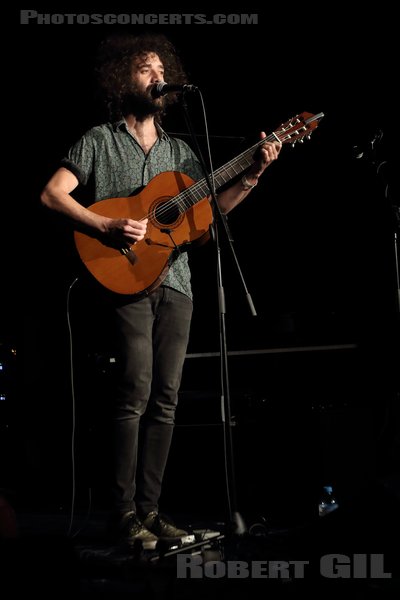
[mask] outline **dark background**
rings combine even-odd
[[[270,167],[248,199],[228,217],[237,256],[258,316],[251,317],[242,284],[226,242],[222,238],[222,259],[227,308],[227,342],[229,351],[271,350],[263,354],[231,359],[232,394],[238,423],[239,473],[241,488],[253,490],[241,499],[245,504],[260,493],[259,510],[263,510],[262,482],[272,479],[276,495],[306,480],[313,486],[330,477],[345,491],[354,473],[363,481],[391,473],[398,443],[395,362],[396,287],[393,242],[393,212],[372,159],[388,163],[381,169],[393,198],[399,198],[395,144],[398,103],[393,12],[382,9],[350,16],[342,9],[319,11],[300,9],[280,15],[246,9],[259,15],[259,25],[182,25],[145,27],[165,33],[179,48],[191,82],[201,88],[206,109],[215,168],[257,141],[261,129],[269,133],[289,118],[303,111],[326,114],[309,141],[295,147],[284,146],[279,161]],[[97,103],[93,81],[93,64],[98,42],[116,30],[141,31],[141,26],[18,25],[18,14],[14,14],[13,31],[20,56],[14,70],[17,114],[12,107],[6,119],[14,145],[9,168],[17,167],[7,204],[6,234],[18,231],[18,247],[7,245],[7,290],[2,318],[3,384],[8,396],[1,406],[5,418],[4,443],[10,460],[5,468],[5,485],[15,490],[20,502],[68,503],[70,482],[71,382],[67,300],[70,310],[75,369],[79,491],[85,504],[87,486],[100,487],[96,502],[103,504],[102,469],[107,460],[102,441],[107,433],[107,385],[113,373],[107,334],[97,307],[80,282],[67,293],[79,270],[70,234],[61,222],[40,206],[39,193],[69,147],[85,131],[105,118]],[[217,359],[191,358],[185,366],[174,459],[183,461],[188,478],[206,463],[207,490],[221,484],[220,449],[209,426],[218,421],[219,380]],[[192,251],[195,310],[189,353],[218,352],[219,338],[214,249],[212,245]],[[188,134],[178,106],[163,123],[167,131]],[[203,148],[205,131],[200,104],[195,97],[190,103],[191,114]],[[194,475],[189,487],[193,500],[204,486]],[[273,349],[304,348],[323,346],[325,350],[273,353]],[[371,142],[378,131],[384,132],[375,154],[371,155]],[[271,468],[273,456],[280,456],[286,469]],[[100,12],[92,9],[42,11],[47,12]],[[345,350],[325,349],[334,345],[347,345]],[[112,7],[107,13],[133,12]],[[135,5],[135,13],[151,11]],[[238,12],[219,8],[214,13]],[[17,348],[18,363],[10,349]]]

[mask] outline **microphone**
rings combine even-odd
[[[169,84],[165,82],[161,82],[153,85],[150,91],[152,97],[157,98],[165,95],[169,93],[178,92],[183,92],[187,91],[192,92],[199,90],[196,86],[188,84]]]

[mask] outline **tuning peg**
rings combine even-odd
[[[309,140],[311,139],[311,133],[310,133],[305,137]]]
[[[297,140],[294,140],[291,145],[293,149],[295,147]]]

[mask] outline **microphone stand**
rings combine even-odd
[[[216,247],[219,321],[220,358],[221,374],[221,410],[224,433],[227,497],[230,533],[240,535],[246,533],[247,527],[238,509],[234,460],[234,454],[232,430],[231,403],[229,379],[228,358],[226,338],[226,307],[222,273],[221,250],[219,239],[219,227],[221,223],[225,232],[239,272],[245,291],[246,298],[249,304],[252,315],[256,316],[256,312],[250,295],[248,291],[234,250],[232,237],[227,222],[226,215],[222,214],[221,210],[217,201],[213,178],[209,175],[190,117],[185,96],[185,90],[183,90],[182,99],[185,120],[197,152],[212,199],[214,222],[211,226],[212,239]]]
[[[364,158],[374,169],[375,173],[384,189],[384,197],[390,204],[393,217],[393,242],[396,286],[396,307],[398,316],[400,316],[400,277],[398,255],[398,235],[400,231],[400,206],[396,204],[391,194],[389,181],[385,174],[384,166],[389,164],[387,160],[381,160],[378,156],[378,148],[383,136],[383,131],[379,129],[375,133],[373,138],[368,144],[367,148],[356,146],[353,147],[356,159],[360,159]]]

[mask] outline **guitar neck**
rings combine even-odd
[[[243,172],[254,163],[254,155],[258,147],[267,141],[272,141],[276,139],[272,134],[269,136],[259,141],[250,148],[215,171],[214,177],[216,188],[218,188],[227,183],[233,178]],[[208,191],[207,183],[204,178],[201,182],[205,187],[205,191]]]
[[[251,147],[224,165],[218,168],[214,173],[214,181],[216,190],[229,181],[239,175],[255,162],[254,155],[258,147],[267,141],[280,140],[273,133],[265,138],[259,141]],[[180,212],[184,212],[192,206],[209,195],[210,191],[206,178],[203,178],[185,190],[175,197],[176,202]]]
[[[254,155],[257,149],[266,142],[278,141],[283,144],[289,143],[294,146],[297,141],[302,141],[305,137],[309,138],[313,130],[317,127],[319,122],[324,115],[323,113],[313,114],[304,112],[289,120],[283,124],[279,128],[227,163],[216,170],[213,175],[216,190],[227,183],[233,178],[239,175],[255,162]],[[175,204],[177,209],[182,213],[187,210],[210,194],[210,190],[206,178],[203,178],[177,195],[170,201]]]

